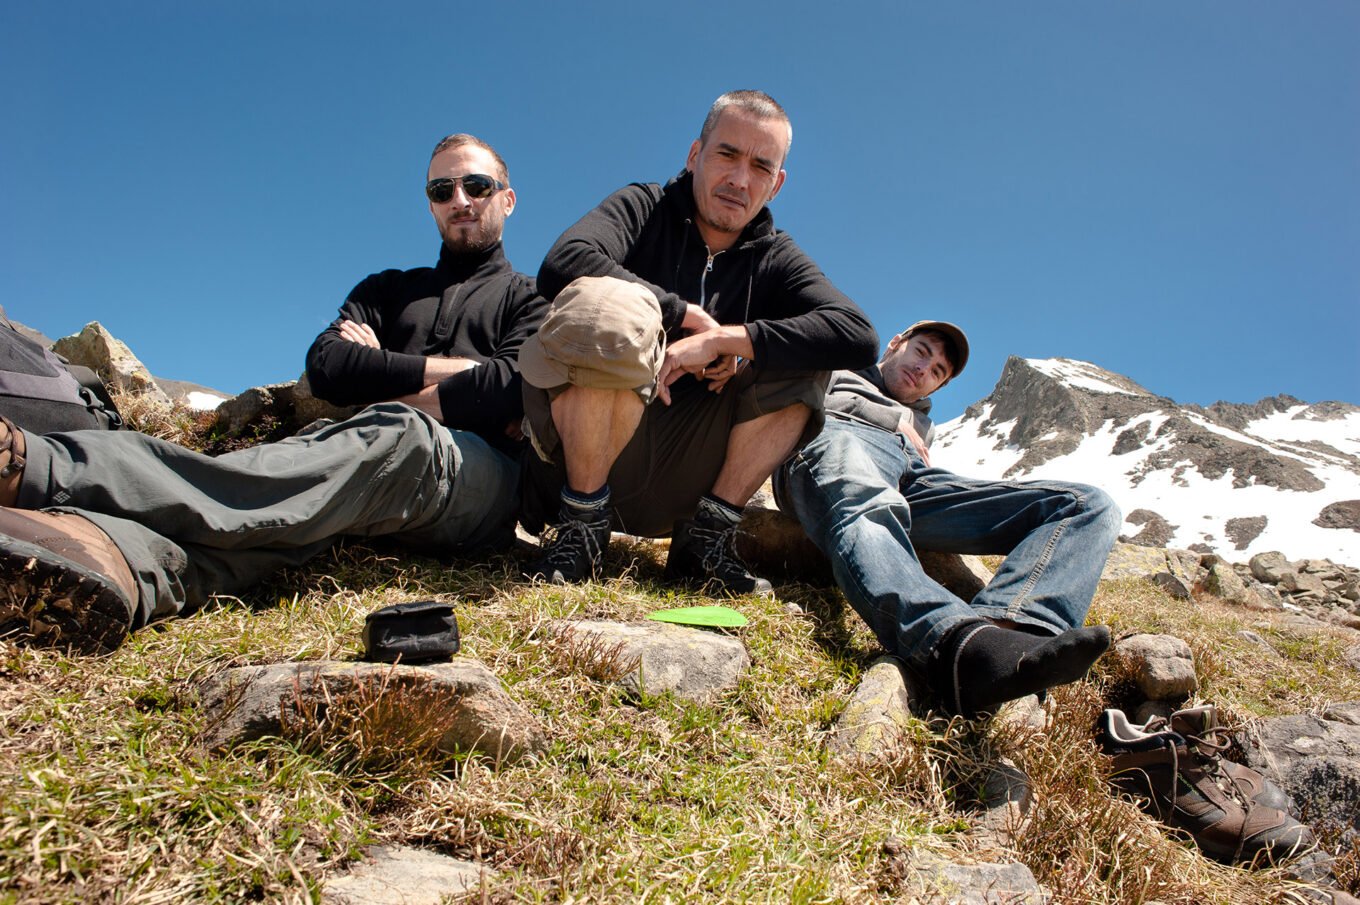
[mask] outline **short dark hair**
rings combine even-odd
[[[725,109],[732,108],[743,111],[762,119],[773,119],[781,121],[789,127],[789,141],[785,148],[785,159],[791,146],[792,134],[791,122],[783,107],[769,95],[761,91],[745,89],[726,92],[717,98],[711,107],[703,123],[699,137],[700,144],[705,143],[709,135],[715,127],[720,115]]]
[[[952,336],[933,328],[921,328],[912,332],[907,336],[933,336],[941,342],[942,348],[951,370],[950,378],[958,374],[960,370],[960,351]]]
[[[455,133],[445,137],[438,142],[431,154],[431,160],[440,153],[446,150],[471,145],[481,148],[489,153],[493,157],[499,172],[493,175],[508,186],[510,182],[507,166],[499,153],[488,143],[470,134],[464,133]]]

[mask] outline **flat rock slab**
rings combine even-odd
[[[459,860],[428,851],[402,846],[373,846],[366,851],[364,859],[356,864],[346,873],[326,879],[321,900],[324,905],[437,905],[449,897],[464,894],[477,887],[484,872],[492,874],[479,864]]]
[[[1320,823],[1360,830],[1360,727],[1352,723],[1306,715],[1294,715],[1267,719],[1238,733],[1237,737],[1246,754],[1245,763],[1278,783],[1290,794],[1310,823],[1316,826]],[[1354,711],[1343,705],[1338,715],[1353,718]]]
[[[982,863],[966,864],[954,863],[935,853],[905,847],[899,840],[891,837],[884,843],[884,852],[889,861],[889,869],[902,878],[908,894],[902,900],[947,903],[951,905],[1043,905],[1049,898],[1028,867],[1020,863]]]
[[[554,622],[552,627],[559,638],[573,644],[587,644],[601,655],[611,657],[622,669],[617,681],[634,695],[656,695],[669,692],[683,699],[702,702],[734,687],[750,665],[750,656],[741,640],[724,633],[659,622],[623,623],[608,621],[563,621]]]
[[[1157,574],[1169,571],[1167,553],[1161,548],[1124,543],[1116,543],[1107,559],[1101,575],[1102,581],[1126,578],[1137,578],[1148,579]]]
[[[437,746],[441,750],[477,751],[506,763],[546,749],[547,741],[540,722],[527,709],[511,698],[495,675],[481,663],[460,657],[451,662],[428,665],[394,665],[360,662],[316,661],[235,668],[205,679],[197,688],[211,727],[204,742],[216,749],[282,732],[283,722],[301,712],[327,707],[336,699],[368,694],[374,700],[410,705],[414,700],[422,710],[432,710],[443,732]]]

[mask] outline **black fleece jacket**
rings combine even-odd
[[[669,342],[679,339],[687,302],[699,304],[721,324],[747,324],[756,363],[765,368],[787,370],[860,369],[875,362],[879,338],[867,317],[854,302],[840,292],[786,233],[776,230],[768,207],[764,207],[731,248],[712,257],[694,222],[693,177],[687,170],[663,187],[656,184],[630,184],[611,195],[558,238],[545,259],[538,275],[539,292],[551,300],[572,280],[583,276],[611,276],[644,284],[658,296]]]
[[[339,405],[363,405],[417,392],[423,387],[425,356],[456,356],[476,360],[479,366],[441,380],[438,391],[444,424],[451,428],[475,431],[500,448],[508,448],[504,428],[522,416],[521,381],[516,360],[521,343],[536,331],[547,307],[528,276],[514,272],[499,243],[480,254],[452,254],[443,245],[437,266],[403,271],[389,270],[369,276],[356,286],[340,309],[340,317],[315,340],[307,354],[307,375],[316,396]],[[339,323],[345,319],[371,326],[381,343],[381,350],[348,341],[339,336]]]

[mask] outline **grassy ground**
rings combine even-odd
[[[1054,719],[1045,733],[996,722],[920,722],[891,769],[851,769],[828,758],[825,737],[876,651],[873,640],[836,591],[792,583],[777,586],[777,599],[736,601],[751,623],[739,631],[753,664],[737,689],[704,706],[663,697],[634,700],[591,674],[578,649],[553,643],[544,626],[559,617],[635,620],[657,607],[708,602],[672,592],[660,582],[661,550],[649,544],[614,545],[606,582],[565,589],[522,584],[514,557],[448,565],[363,545],[344,546],[252,594],[140,633],[112,657],[83,658],[0,643],[0,902],[315,902],[322,877],[378,841],[408,844],[487,863],[499,873],[473,898],[488,902],[889,902],[904,894],[903,852],[928,850],[952,859],[1021,860],[1064,902],[1262,903],[1298,900],[1279,872],[1230,869],[1207,862],[1128,803],[1109,796],[1090,728],[1101,707],[1124,702],[1120,679],[1101,664],[1091,679],[1053,695]],[[197,680],[231,666],[357,656],[364,614],[384,604],[431,597],[456,602],[466,656],[481,660],[542,720],[553,742],[544,758],[511,766],[395,746],[381,723],[360,719],[212,755],[202,743],[206,727],[192,691]],[[1268,617],[1223,607],[1212,599],[1183,604],[1140,581],[1103,586],[1091,615],[1123,632],[1164,631],[1184,637],[1196,652],[1203,699],[1219,704],[1231,720],[1316,710],[1328,701],[1360,699],[1360,675],[1339,665],[1343,642],[1330,632],[1302,637],[1275,627]],[[976,794],[988,767],[1004,756],[1026,769],[1036,792],[1031,821],[1008,849],[977,829]],[[1244,628],[1261,634],[1289,658],[1266,666],[1260,648],[1236,636]],[[160,431],[179,438],[202,428],[183,420]],[[1360,884],[1355,863],[1341,865],[1351,889]]]
[[[1057,717],[1047,734],[994,724],[923,722],[894,770],[851,770],[828,760],[824,737],[875,651],[872,640],[836,592],[795,584],[778,587],[779,600],[739,600],[751,624],[740,631],[754,664],[737,689],[707,706],[662,697],[639,702],[588,676],[579,658],[549,642],[544,623],[564,616],[636,620],[653,608],[703,600],[676,597],[660,583],[659,552],[649,545],[631,545],[612,553],[614,580],[570,589],[532,587],[516,581],[514,558],[450,566],[362,546],[343,547],[306,570],[282,575],[259,593],[141,633],[111,658],[85,659],[0,644],[0,901],[310,901],[323,876],[373,841],[397,841],[487,862],[500,872],[478,896],[494,902],[672,901],[887,902],[903,891],[899,851],[921,846],[952,858],[1020,859],[1064,902],[1288,902],[1290,884],[1277,874],[1228,869],[1207,862],[1126,803],[1108,796],[1089,728],[1100,707],[1120,693],[1116,677],[1102,673],[1055,696]],[[554,741],[542,760],[500,769],[485,760],[393,750],[380,728],[257,743],[219,756],[199,744],[204,725],[191,692],[195,680],[231,665],[356,656],[363,615],[380,604],[426,597],[456,600],[466,651],[498,672],[512,694],[540,716]],[[1360,699],[1358,676],[1336,666],[1341,643],[1329,633],[1305,639],[1274,630],[1263,617],[1205,602],[1179,604],[1145,583],[1129,581],[1102,588],[1092,615],[1123,630],[1165,630],[1186,638],[1197,652],[1204,695],[1238,721],[1257,715],[1314,710],[1327,700]],[[986,766],[1004,755],[1024,766],[1036,787],[1034,818],[1010,851],[974,830],[976,793]],[[1234,633],[1250,627],[1289,654],[1289,660],[1262,670],[1260,650]],[[807,615],[788,615],[786,602],[800,603]]]

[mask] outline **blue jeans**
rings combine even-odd
[[[1051,635],[1082,625],[1105,562],[1123,520],[1116,505],[1103,491],[1083,484],[1044,481],[1012,482],[964,478],[940,468],[927,467],[902,434],[832,418],[822,432],[780,470],[775,483],[781,507],[795,514],[814,543],[829,557],[837,584],[888,652],[923,670],[945,633],[962,621],[980,617],[1017,622]],[[964,602],[924,573],[916,553],[916,548],[964,554],[1006,554],[1006,559],[990,583],[972,601]]]

